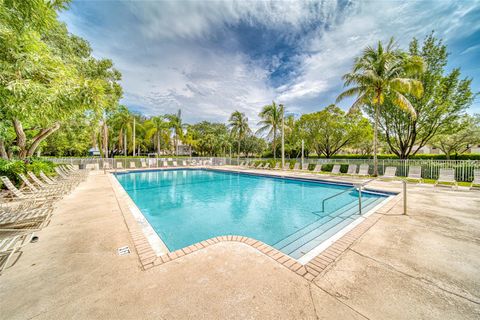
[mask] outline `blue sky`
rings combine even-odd
[[[172,113],[181,108],[184,121],[191,123],[204,120],[225,122],[233,110],[245,112],[253,124],[258,120],[258,113],[262,106],[274,100],[285,105],[290,112],[298,114],[317,111],[332,103],[343,88],[341,76],[351,68],[354,59],[364,47],[394,36],[401,47],[406,47],[413,36],[422,39],[433,30],[448,46],[450,56],[448,68],[461,67],[463,75],[474,79],[473,91],[480,92],[480,1],[345,1],[91,1],[74,0],[69,9],[60,14],[60,18],[67,23],[70,31],[90,41],[96,57],[109,57],[123,74],[122,85],[124,89],[123,103],[133,110],[148,115]],[[480,96],[468,112],[480,114]],[[339,104],[346,110],[349,106],[349,100]]]

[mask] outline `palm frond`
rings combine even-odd
[[[415,110],[411,103],[405,96],[398,92],[395,92],[393,99],[393,102],[397,105],[402,109],[410,114],[413,119],[415,119],[417,115]]]

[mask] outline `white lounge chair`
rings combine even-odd
[[[281,169],[280,168],[281,163],[280,162],[276,162],[275,167],[272,169],[277,170]]]
[[[32,239],[34,235],[33,233],[27,233],[25,234],[19,234],[7,237],[0,238],[0,257],[2,257],[1,261],[0,270],[0,275],[8,265],[10,258],[24,246],[29,243]]]
[[[131,169],[135,169],[136,167],[136,163],[133,161],[132,160],[129,164],[129,168]]]
[[[295,171],[301,170],[300,169],[300,163],[299,162],[295,162],[293,169]]]
[[[177,161],[172,161],[172,165],[173,167],[177,167],[178,166]]]
[[[259,163],[261,164],[257,164],[259,165],[254,168],[261,169],[265,166],[264,165],[263,163]]]
[[[475,186],[480,186],[480,169],[474,169],[474,175],[473,180],[470,186],[470,189],[477,187]]]
[[[116,162],[116,169],[123,169],[123,163],[121,162]]]
[[[349,165],[347,170],[347,174],[352,175],[353,175],[357,174],[357,170],[358,166],[356,165]]]
[[[362,164],[361,166],[360,164],[359,170],[357,174],[363,176],[368,176],[369,174],[369,165],[367,164]]]
[[[21,200],[33,200],[43,202],[50,202],[58,199],[58,196],[43,193],[39,192],[27,192],[23,190],[22,191],[15,187],[8,177],[4,176],[3,175],[0,179],[1,179],[3,183],[14,196]]]
[[[414,180],[416,180],[421,183],[422,181],[423,183],[422,172],[422,168],[419,166],[410,166],[409,169],[407,177],[407,179]]]
[[[434,187],[436,187],[439,185],[446,183],[452,184],[452,188],[453,187],[458,190],[458,184],[455,178],[455,170],[453,169],[440,169],[439,172],[439,176],[435,183]]]
[[[270,169],[270,163],[267,162],[264,166],[264,169]]]
[[[340,170],[341,166],[339,164],[335,164],[332,169],[331,173],[334,174],[340,174]]]
[[[187,162],[184,160],[182,160],[182,166],[186,167],[187,166]]]
[[[169,166],[167,161],[162,161],[162,167],[168,167]]]
[[[316,164],[314,169],[313,172],[321,172],[322,165],[320,164]]]
[[[145,161],[141,161],[141,168],[147,168],[147,163]]]
[[[22,202],[17,206],[2,207],[0,210],[0,231],[16,231],[24,229],[35,230],[39,230],[49,223],[53,210],[53,206],[49,205],[41,206],[37,206],[34,201],[32,201],[26,205]]]
[[[384,173],[381,177],[383,179],[394,179],[396,176],[397,167],[386,167]]]

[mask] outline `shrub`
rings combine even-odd
[[[10,160],[0,159],[0,176],[7,176],[14,184],[18,185],[20,182],[18,175],[22,173],[25,174],[29,171],[31,171],[37,174],[41,171],[48,175],[56,175],[54,170],[55,164],[49,161],[46,161],[32,158],[34,159],[28,159],[24,161],[20,160]],[[4,187],[2,186],[0,181],[0,189]]]

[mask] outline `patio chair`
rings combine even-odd
[[[335,164],[332,169],[331,173],[334,174],[340,174],[340,170],[341,166],[337,164]]]
[[[439,176],[434,185],[434,187],[436,187],[445,183],[448,183],[453,185],[451,186],[458,190],[458,184],[456,180],[455,179],[455,170],[450,168],[448,169],[440,169],[439,172]]]
[[[368,176],[369,174],[369,165],[367,164],[363,164],[359,166],[359,170],[357,174],[363,176]]]
[[[358,165],[349,165],[347,170],[347,174],[349,175],[353,175],[357,174],[357,171]]]
[[[141,161],[141,168],[147,168],[148,167],[146,162],[145,161]]]
[[[35,230],[40,230],[49,223],[53,210],[53,206],[47,206],[35,207],[34,201],[31,207],[24,209],[22,204],[16,207],[0,208],[0,231],[16,231],[24,229]]]
[[[2,257],[1,261],[0,270],[0,275],[8,265],[10,258],[23,247],[31,241],[34,235],[33,233],[29,233],[19,234],[2,238],[0,238],[0,257]]]
[[[135,169],[136,167],[136,163],[133,161],[132,160],[129,164],[129,168],[131,169]]]
[[[322,165],[320,164],[316,164],[314,169],[313,172],[321,172],[321,169]]]
[[[386,167],[384,173],[380,178],[385,179],[395,179],[396,177],[396,175],[397,167]]]
[[[22,191],[15,187],[8,177],[4,176],[3,175],[0,179],[10,192],[16,197],[21,200],[50,201],[56,200],[57,197],[52,195],[45,194],[38,192],[26,192],[22,190]]]
[[[187,162],[184,160],[182,160],[182,166],[186,167],[187,166]]]
[[[414,180],[416,180],[421,183],[423,182],[422,174],[422,170],[420,166],[410,166],[409,169],[407,177],[407,179]]]
[[[475,188],[475,186],[480,186],[480,168],[478,169],[474,169],[474,175],[473,180],[470,186],[470,189]]]
[[[169,166],[167,161],[162,161],[162,167],[168,167]]]
[[[293,169],[295,171],[301,170],[300,169],[300,163],[299,162],[295,162]]]
[[[280,168],[280,164],[282,163],[278,162],[274,165],[276,166],[272,169],[277,170],[281,169]]]
[[[111,168],[111,166],[109,162],[103,162],[103,169],[106,170],[110,170]]]
[[[123,163],[121,162],[116,162],[116,169],[123,169]]]
[[[261,162],[259,165],[254,168],[258,169],[262,169],[264,166],[263,162],[262,164]]]
[[[173,167],[177,167],[178,166],[177,161],[172,161],[172,165]]]
[[[18,175],[22,181],[30,191],[31,192],[37,194],[51,195],[56,197],[61,198],[65,193],[63,189],[57,186],[47,187],[42,187],[38,188],[31,183],[28,179],[27,177],[20,173]]]
[[[264,166],[264,169],[270,169],[270,163],[267,162]]]

